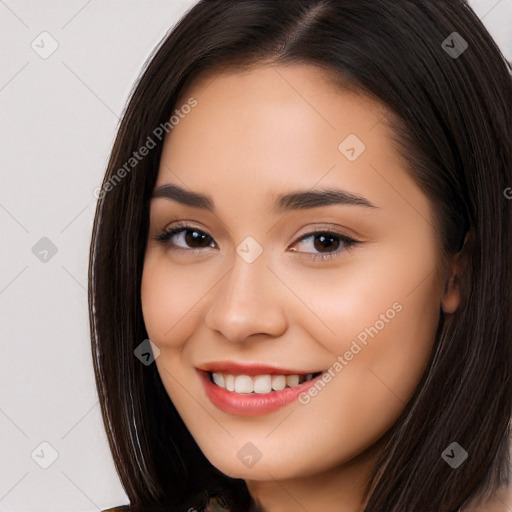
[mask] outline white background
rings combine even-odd
[[[0,224],[1,228],[0,305],[0,511],[95,511],[127,502],[112,462],[102,421],[94,381],[90,346],[87,303],[87,272],[89,244],[96,200],[92,192],[101,182],[121,111],[147,55],[195,0],[96,0],[26,1],[0,0]],[[508,57],[512,61],[512,0],[473,0],[472,4]],[[32,253],[33,246],[43,237],[48,237],[58,250],[45,264]],[[31,47],[33,41],[46,51],[51,50],[52,39],[41,40],[41,33],[47,30],[59,48],[45,60]],[[50,461],[51,449],[41,442],[49,443],[59,455],[51,466],[43,470],[35,461]]]

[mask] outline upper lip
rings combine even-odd
[[[324,370],[300,370],[279,368],[271,365],[264,364],[253,362],[240,363],[228,361],[217,361],[203,364],[197,367],[200,370],[211,373],[215,372],[236,375],[260,375],[265,374],[288,375],[302,375],[320,372]]]

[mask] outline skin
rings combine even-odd
[[[392,132],[384,116],[386,107],[372,98],[335,87],[320,70],[308,65],[263,65],[244,71],[225,72],[195,80],[181,98],[194,97],[199,104],[166,136],[156,187],[170,183],[211,196],[216,208],[214,213],[161,197],[151,200],[150,227],[141,287],[143,313],[148,335],[161,351],[156,363],[166,390],[194,438],[211,463],[230,476],[245,479],[252,495],[270,512],[295,510],[356,511],[361,509],[364,487],[382,445],[382,437],[394,423],[414,392],[430,356],[441,308],[449,315],[459,306],[459,291],[451,278],[457,270],[456,260],[442,261],[430,202],[410,176],[407,165],[391,144]],[[308,372],[329,369],[364,329],[374,325],[396,302],[403,307],[306,406],[296,401],[264,416],[248,417],[227,414],[213,405],[206,397],[195,368],[211,361],[259,362]],[[368,199],[376,208],[339,204],[286,212],[274,212],[272,205],[276,195],[326,187],[340,188]],[[164,244],[153,238],[178,221],[185,221],[213,238],[213,247],[187,245],[183,233]],[[325,249],[312,237],[299,243],[300,235],[329,229],[361,242],[349,248],[335,241]],[[349,161],[337,147],[350,134],[356,134],[367,148],[355,161]],[[264,248],[262,254],[250,264],[237,254],[236,247],[250,235]],[[249,469],[236,455],[248,441],[262,453],[260,460]],[[329,260],[312,260],[311,254],[338,253]]]

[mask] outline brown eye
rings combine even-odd
[[[303,248],[307,249],[307,246],[312,247],[314,251],[303,250],[298,252],[312,252],[316,251],[322,253],[327,253],[336,251],[343,246],[349,246],[357,242],[356,241],[338,233],[318,231],[316,232],[307,234],[300,238],[297,244],[301,245]]]
[[[331,234],[318,234],[314,236],[314,249],[320,252],[324,251],[328,252],[332,251],[337,250],[341,242],[339,238]]]
[[[342,234],[328,231],[317,231],[302,236],[294,245],[299,247],[292,250],[303,254],[311,259],[327,259],[335,257],[347,251],[360,242]]]
[[[200,231],[196,230],[186,229],[188,230],[184,230],[185,235],[183,237],[186,244],[191,247],[198,248],[206,247],[210,245],[211,238],[206,234]]]
[[[211,236],[200,230],[192,227],[174,227],[156,236],[156,240],[166,244],[170,244],[181,249],[201,249],[216,246]]]

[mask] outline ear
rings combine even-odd
[[[461,253],[459,252],[454,256],[452,261],[450,262],[445,282],[441,304],[443,312],[450,315],[456,311],[461,301],[461,285],[462,267],[460,259]]]

